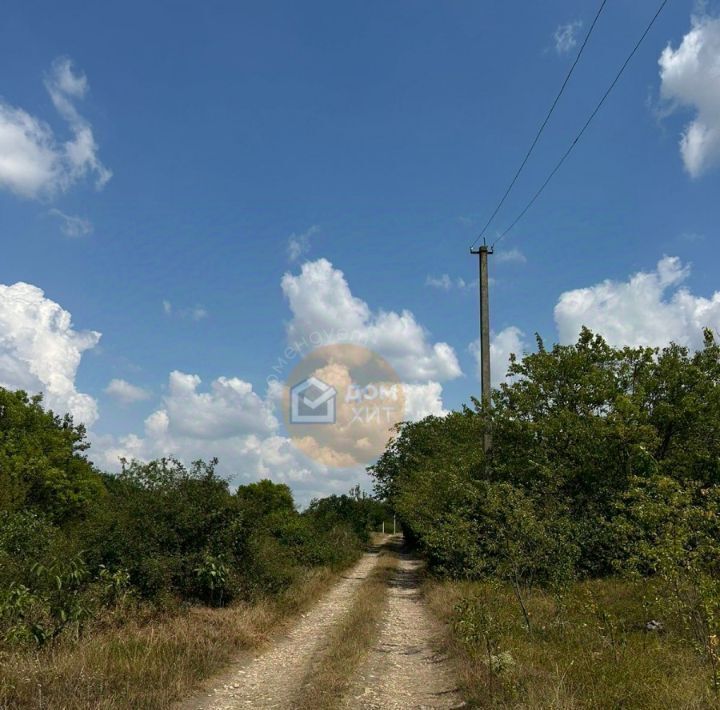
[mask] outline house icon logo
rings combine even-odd
[[[291,424],[334,424],[336,420],[336,399],[337,392],[335,388],[313,376],[311,376],[290,388],[290,415],[289,420]]]

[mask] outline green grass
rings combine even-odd
[[[720,707],[720,701],[712,686],[712,670],[703,653],[695,648],[652,583],[610,579],[576,583],[561,600],[541,591],[528,592],[525,599],[533,628],[529,632],[516,599],[510,588],[490,583],[427,582],[424,593],[431,609],[446,625],[444,644],[455,663],[462,691],[472,708],[661,708],[665,710]],[[644,625],[653,618],[665,625],[661,633],[647,631]]]

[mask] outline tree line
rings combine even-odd
[[[698,643],[714,657],[720,616],[720,348],[710,331],[705,332],[704,346],[695,353],[675,343],[663,348],[611,347],[602,337],[584,328],[575,344],[547,347],[538,336],[536,352],[511,359],[507,381],[493,392],[491,411],[483,412],[480,406],[401,425],[386,451],[372,468],[377,494],[395,510],[406,534],[425,554],[434,573],[455,579],[497,579],[512,585],[530,628],[531,622],[523,606],[524,593],[533,586],[560,591],[576,579],[617,575],[664,579],[668,598],[681,610]],[[485,456],[481,440],[486,429],[492,433],[492,448]]]
[[[119,475],[102,472],[89,461],[85,427],[43,408],[41,398],[0,388],[0,645],[47,644],[62,635],[81,634],[89,621],[110,615],[120,607],[174,609],[190,603],[218,606],[263,595],[278,595],[316,567],[345,567],[361,553],[371,530],[377,529],[388,515],[385,506],[355,489],[348,494],[314,500],[304,512],[298,512],[289,487],[266,480],[238,487],[234,492],[216,470],[217,461],[196,461],[190,467],[171,457],[148,462],[124,461]]]

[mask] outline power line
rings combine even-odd
[[[668,1],[663,0],[647,26],[599,102],[577,135],[543,183],[523,209],[507,228],[503,231],[493,243],[493,247],[506,236],[523,217],[536,201],[563,164],[581,138],[619,80],[633,57],[652,28]]]
[[[566,87],[575,68],[578,63],[599,18],[608,0],[602,0],[601,4],[573,62],[563,82],[561,87],[548,111],[533,140],[520,165],[501,199],[490,216],[480,233],[471,246],[471,249],[483,237],[488,228],[503,205],[529,159],[557,105],[564,92]]]

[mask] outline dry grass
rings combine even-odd
[[[322,653],[315,659],[303,682],[301,695],[291,706],[300,710],[327,710],[338,707],[341,698],[345,695],[355,671],[379,634],[379,623],[387,602],[387,587],[393,572],[398,567],[398,559],[391,542],[381,549],[379,561],[367,578],[361,585],[348,612],[334,629]]]
[[[133,620],[119,628],[92,633],[74,643],[63,642],[47,650],[0,655],[0,708],[103,709],[136,708],[170,708],[176,700],[191,694],[201,681],[218,672],[241,652],[261,646],[291,618],[309,606],[337,579],[337,575],[326,570],[317,570],[303,577],[280,597],[221,609],[191,608],[186,613],[142,622]]]
[[[710,668],[663,612],[663,602],[647,583],[633,584],[617,580],[599,580],[576,585],[566,597],[563,610],[559,608],[554,598],[541,592],[531,592],[526,602],[535,627],[532,633],[527,632],[518,604],[510,590],[490,584],[429,582],[425,589],[426,599],[433,613],[447,624],[446,649],[455,663],[462,690],[471,708],[624,708],[643,709],[718,708],[720,703],[712,688]],[[455,606],[464,599],[476,600],[485,611],[482,623],[476,625],[474,641],[467,642],[468,627],[457,628],[458,614]],[[659,619],[665,623],[665,633],[647,632],[644,626],[649,619]],[[490,637],[489,651],[486,636]]]

